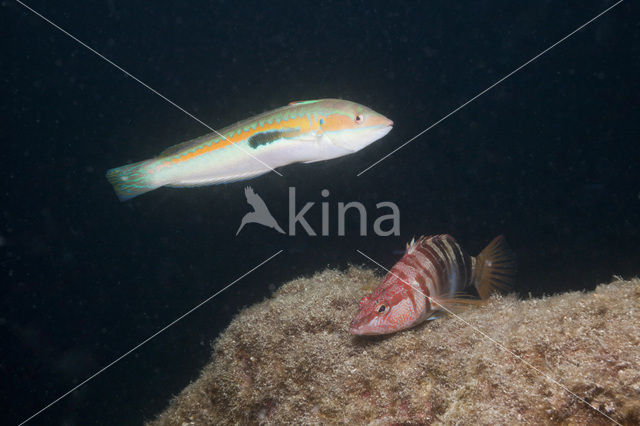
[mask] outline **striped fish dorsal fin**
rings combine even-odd
[[[424,236],[420,236],[419,238],[412,237],[410,243],[407,243],[406,248],[406,253],[408,254],[412,254],[415,249],[421,244],[424,243],[422,242],[428,238]]]

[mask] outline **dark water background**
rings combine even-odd
[[[520,273],[517,289],[523,295],[591,289],[615,274],[630,277],[640,274],[640,105],[640,9],[636,2],[627,1],[362,176],[356,174],[612,4],[608,1],[556,2],[355,2],[332,1],[301,3],[32,1],[28,4],[215,128],[297,100],[337,97],[363,103],[396,121],[390,135],[355,155],[328,162],[282,168],[283,178],[271,173],[250,182],[282,224],[287,223],[287,187],[296,186],[299,203],[317,202],[307,219],[319,231],[321,201],[331,202],[332,237],[287,237],[251,224],[236,238],[239,221],[248,210],[241,183],[186,190],[161,189],[126,203],[118,202],[103,174],[109,168],[150,157],[171,144],[205,134],[208,130],[14,2],[1,3],[2,75],[2,185],[0,192],[0,274],[2,285],[0,312],[0,409],[5,425],[20,422],[281,248],[281,255],[36,418],[32,424],[137,424],[156,415],[199,371],[210,357],[210,343],[242,307],[258,302],[283,282],[327,268],[370,263],[355,252],[357,248],[390,267],[412,235],[450,233],[473,255],[496,235],[503,232],[519,257]],[[337,201],[360,201],[368,207],[370,232],[378,201],[394,201],[401,209],[401,237],[357,236],[357,221],[350,221],[346,237],[334,236]],[[325,200],[319,193],[326,188],[332,194]]]

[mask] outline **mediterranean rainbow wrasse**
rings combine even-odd
[[[191,187],[218,184],[250,179],[268,172],[278,167],[300,162],[307,163],[331,159],[355,153],[384,136],[392,129],[393,121],[365,106],[350,101],[335,99],[293,102],[288,105],[242,121],[221,130],[172,146],[151,159],[108,170],[106,176],[120,200],[124,201],[160,187]]]
[[[511,287],[515,274],[515,258],[502,236],[497,237],[475,258],[466,254],[451,235],[438,235],[430,237],[422,237],[408,244],[404,256],[394,266],[375,290],[361,299],[358,312],[350,326],[350,333],[358,335],[371,335],[391,333],[418,325],[431,317],[439,310],[450,311],[453,306],[472,302],[464,293],[469,289],[474,287],[481,300],[486,300],[495,290],[505,290]]]

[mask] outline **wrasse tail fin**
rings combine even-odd
[[[493,240],[476,258],[474,269],[474,282],[477,292],[481,299],[486,299],[495,291],[511,289],[516,273],[516,268],[515,255],[507,245],[504,236],[500,235]]]
[[[106,172],[106,176],[108,180],[112,185],[120,201],[125,201],[152,190],[159,186],[151,183],[150,176],[145,166],[152,164],[155,160],[146,160],[111,169]]]

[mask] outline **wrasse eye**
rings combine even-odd
[[[376,307],[375,312],[379,314],[383,314],[383,313],[387,312],[388,309],[386,305],[385,304],[381,304]]]
[[[364,120],[364,116],[361,114],[357,114],[355,117],[355,121],[357,124],[361,124]]]

